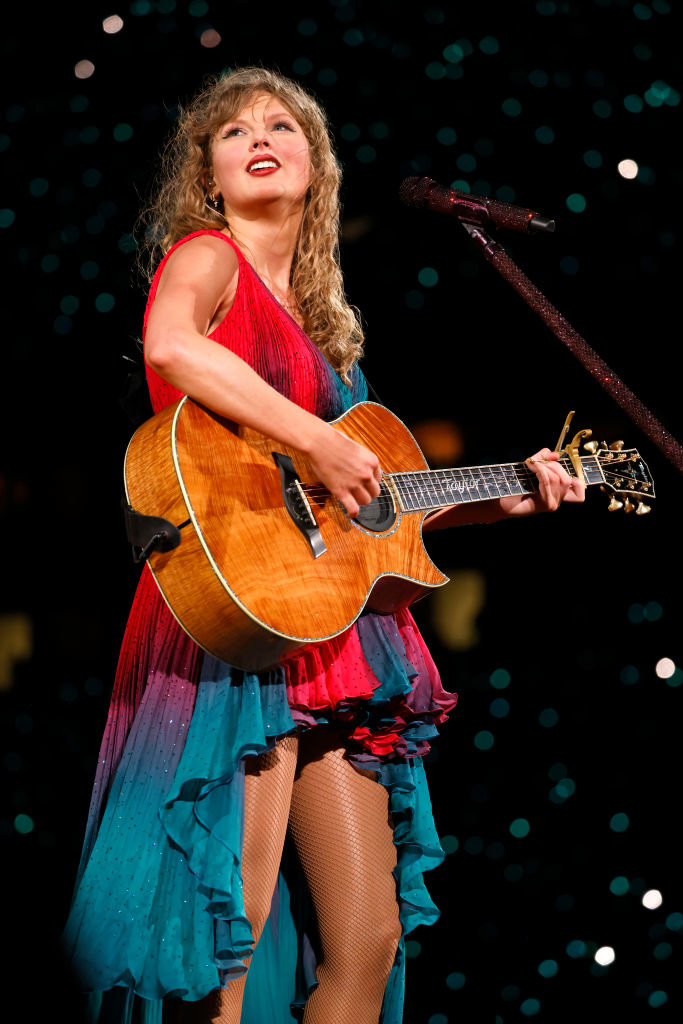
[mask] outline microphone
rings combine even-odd
[[[483,227],[492,226],[525,232],[554,232],[556,224],[553,220],[540,216],[538,212],[500,201],[444,187],[427,177],[408,177],[402,182],[399,189],[399,197],[405,205],[420,208],[427,208],[435,212],[454,216],[460,220]]]

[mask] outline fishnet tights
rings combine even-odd
[[[349,764],[328,729],[317,727],[301,737],[284,737],[270,753],[248,760],[245,781],[245,821],[242,865],[245,909],[257,943],[266,922],[277,877],[289,815],[289,824],[314,902],[322,946],[322,959],[317,972],[319,984],[305,1005],[304,1024],[378,1024],[384,992],[401,932],[393,873],[396,857],[386,791],[370,773],[360,773]],[[246,974],[196,1004],[181,1004],[181,1024],[239,1024]]]
[[[387,982],[401,933],[393,869],[397,863],[386,790],[374,780],[373,773],[359,773],[345,758],[326,729],[318,727],[302,738],[298,769],[293,789],[289,823],[315,907],[322,946],[322,959],[317,972],[319,983],[307,1002],[303,1024],[377,1024]]]

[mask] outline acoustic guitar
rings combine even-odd
[[[231,664],[252,671],[265,670],[296,649],[338,635],[348,628],[365,608],[385,614],[401,609],[448,581],[431,560],[423,545],[421,527],[427,512],[450,505],[534,493],[538,480],[525,463],[430,470],[417,444],[405,425],[385,407],[369,402],[356,405],[332,423],[335,428],[377,454],[383,473],[380,495],[351,519],[341,504],[315,479],[305,456],[257,432],[228,421],[186,397],[149,419],[133,435],[126,454],[124,473],[127,502],[139,517],[154,517],[155,532],[143,553],[167,604],[184,630],[206,651]],[[567,447],[560,459],[570,473],[583,475],[588,485],[598,484],[611,493],[610,506],[643,515],[654,495],[653,481],[640,455],[617,442],[610,447],[590,442],[586,457]]]

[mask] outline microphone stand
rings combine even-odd
[[[473,242],[482,250],[485,257],[564,344],[640,428],[662,451],[679,471],[683,473],[683,447],[665,428],[662,424],[614,372],[512,260],[501,245],[478,225],[460,221]]]

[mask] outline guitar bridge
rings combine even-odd
[[[291,457],[277,452],[272,452],[274,460],[280,471],[283,500],[286,508],[294,523],[306,539],[311,549],[313,555],[316,559],[327,550],[318,525],[293,464]]]

